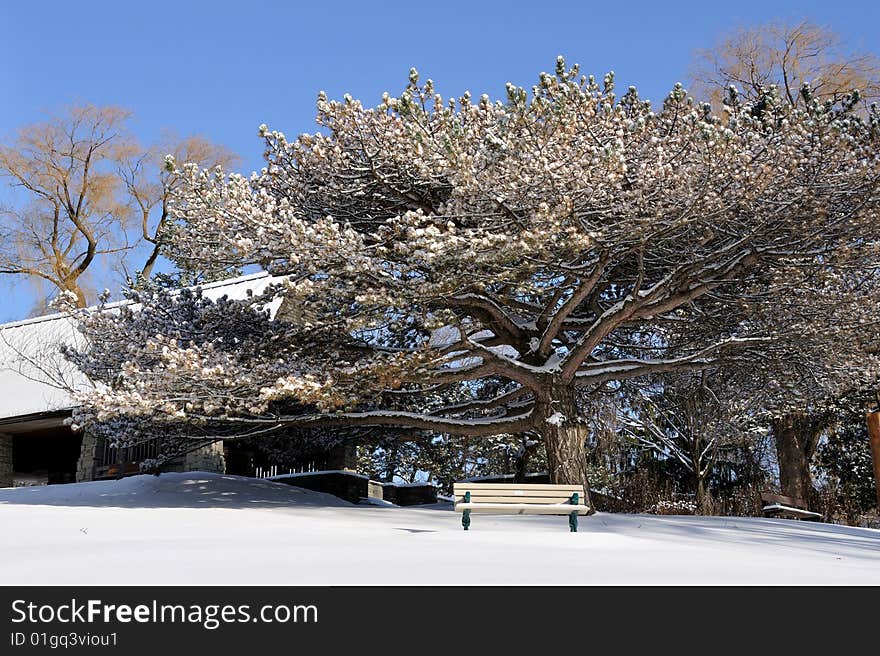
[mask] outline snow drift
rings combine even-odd
[[[179,584],[280,584],[303,585],[389,584],[880,584],[880,531],[795,521],[746,518],[599,514],[582,520],[579,533],[569,533],[565,517],[478,516],[468,533],[461,530],[460,517],[447,503],[418,507],[352,505],[338,498],[274,482],[224,475],[191,472],[77,484],[0,490],[0,584],[146,585]]]

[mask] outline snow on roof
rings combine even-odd
[[[4,419],[72,409],[76,404],[69,391],[89,385],[89,381],[59,354],[60,344],[81,345],[83,338],[72,319],[65,315],[56,313],[0,325],[0,419]],[[246,298],[249,290],[257,296],[271,284],[282,280],[263,271],[227,280],[201,285],[204,296],[213,300],[226,296],[234,301]],[[280,304],[280,299],[271,304],[269,309],[274,314]],[[110,308],[126,305],[128,300],[107,305]]]
[[[76,405],[64,385],[78,386],[89,383],[60,353],[58,348],[61,343],[75,345],[81,342],[82,338],[71,319],[62,315],[53,315],[0,326],[0,419],[69,409]]]

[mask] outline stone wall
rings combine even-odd
[[[273,478],[275,482],[283,483],[319,492],[329,493],[352,503],[358,503],[360,499],[369,497],[369,479],[365,476],[353,472],[337,471],[327,471],[325,472],[314,472],[299,474],[290,474]]]
[[[13,440],[12,436],[0,433],[0,488],[7,487],[12,487],[14,482],[13,477]]]
[[[225,473],[226,471],[223,442],[219,440],[208,445],[189,452],[184,456],[183,471],[201,471],[215,473]]]

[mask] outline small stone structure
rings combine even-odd
[[[437,503],[437,488],[429,483],[401,484],[390,483],[381,483],[382,493],[382,499],[400,506],[406,506]]]
[[[385,484],[373,480],[369,480],[368,485],[368,497],[379,499],[385,499],[384,491],[383,487]]]
[[[13,472],[13,436],[0,433],[0,488],[7,487],[12,487],[14,483]]]

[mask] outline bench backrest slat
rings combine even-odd
[[[583,486],[575,484],[568,485],[566,484],[540,484],[524,483],[520,484],[512,483],[484,483],[478,482],[474,483],[464,482],[456,482],[453,489],[467,489],[471,490],[480,489],[500,489],[519,488],[531,490],[554,490],[569,489],[573,491],[583,490]]]

